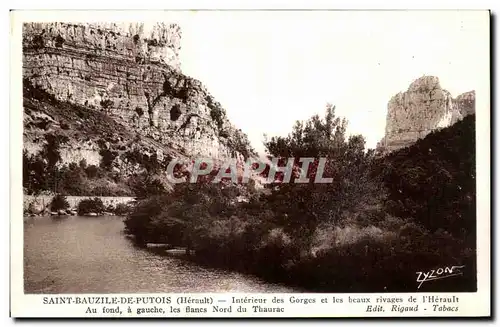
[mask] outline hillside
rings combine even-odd
[[[141,24],[96,24],[30,23],[23,26],[23,73],[24,139],[25,161],[31,169],[46,164],[45,170],[63,170],[43,181],[42,191],[61,191],[59,186],[65,169],[74,170],[75,166],[94,166],[101,169],[104,180],[98,183],[101,191],[94,191],[95,187],[83,187],[78,193],[91,192],[83,195],[131,195],[135,192],[124,181],[141,174],[150,179],[156,174],[162,185],[169,188],[161,173],[172,158],[190,158],[201,156],[217,159],[234,158],[240,161],[254,153],[245,134],[229,122],[223,108],[210,94],[200,81],[184,75],[180,70],[179,57],[181,31],[178,25],[157,24],[150,34],[145,34]],[[50,151],[57,153],[53,162],[43,163]],[[40,192],[31,186],[37,181],[25,186],[29,193]],[[76,174],[88,179],[80,170]]]
[[[462,120],[449,127],[432,132],[409,147],[398,150],[381,159],[380,163],[384,170],[384,183],[389,192],[387,207],[388,211],[399,217],[411,217],[433,231],[440,229],[449,231],[458,237],[469,238],[471,247],[475,246],[476,216],[476,186],[475,182],[476,170],[475,141],[475,114],[467,116]]]

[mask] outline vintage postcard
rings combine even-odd
[[[219,11],[168,10],[164,11],[11,11],[11,20],[11,300],[11,317],[151,317],[164,318],[243,317],[490,317],[490,12],[486,10],[394,11],[277,10]]]

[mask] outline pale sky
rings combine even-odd
[[[287,135],[296,120],[304,120],[316,113],[323,113],[328,102],[336,106],[338,115],[348,118],[350,133],[365,135],[368,147],[374,147],[384,134],[387,103],[392,96],[406,89],[413,80],[424,75],[439,76],[442,86],[456,96],[461,93],[476,89],[484,82],[485,71],[479,71],[477,61],[489,60],[488,45],[488,13],[476,11],[430,11],[410,12],[400,11],[384,12],[380,11],[238,12],[206,12],[168,12],[166,21],[177,21],[182,29],[181,69],[187,75],[199,79],[226,110],[230,120],[247,134],[256,150],[263,155],[263,136]]]

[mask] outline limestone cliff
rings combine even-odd
[[[158,24],[148,33],[144,33],[142,24],[81,24],[59,23],[30,23],[23,26],[23,79],[33,88],[47,93],[57,101],[83,107],[113,118],[124,129],[134,132],[156,144],[178,149],[189,156],[200,155],[219,158],[248,156],[251,151],[246,135],[232,125],[226,117],[224,110],[199,81],[184,75],[180,70],[179,56],[181,37],[180,27],[175,24]],[[94,146],[83,143],[79,146],[89,159]],[[74,154],[64,154],[63,158],[73,162],[72,157],[77,158],[83,157],[73,150]],[[25,143],[37,143],[25,132]],[[34,104],[30,113],[38,106]]]
[[[473,91],[462,94],[455,98],[446,90],[442,88],[437,77],[429,76],[425,76],[416,80],[411,84],[406,92],[401,92],[392,97],[388,103],[385,133],[384,137],[377,146],[377,150],[381,153],[387,153],[410,145],[424,137],[432,131],[441,128],[447,127],[452,125],[466,116],[475,112],[475,92]]]

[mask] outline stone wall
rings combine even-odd
[[[48,207],[52,201],[53,195],[39,195],[41,196],[24,195],[23,202],[23,209],[28,211],[30,205],[34,206],[39,210]],[[97,197],[102,200],[105,206],[115,206],[118,204],[125,204],[131,201],[134,201],[135,198],[131,197]],[[69,204],[71,209],[76,209],[81,200],[92,198],[96,198],[93,196],[67,196],[66,198]]]

